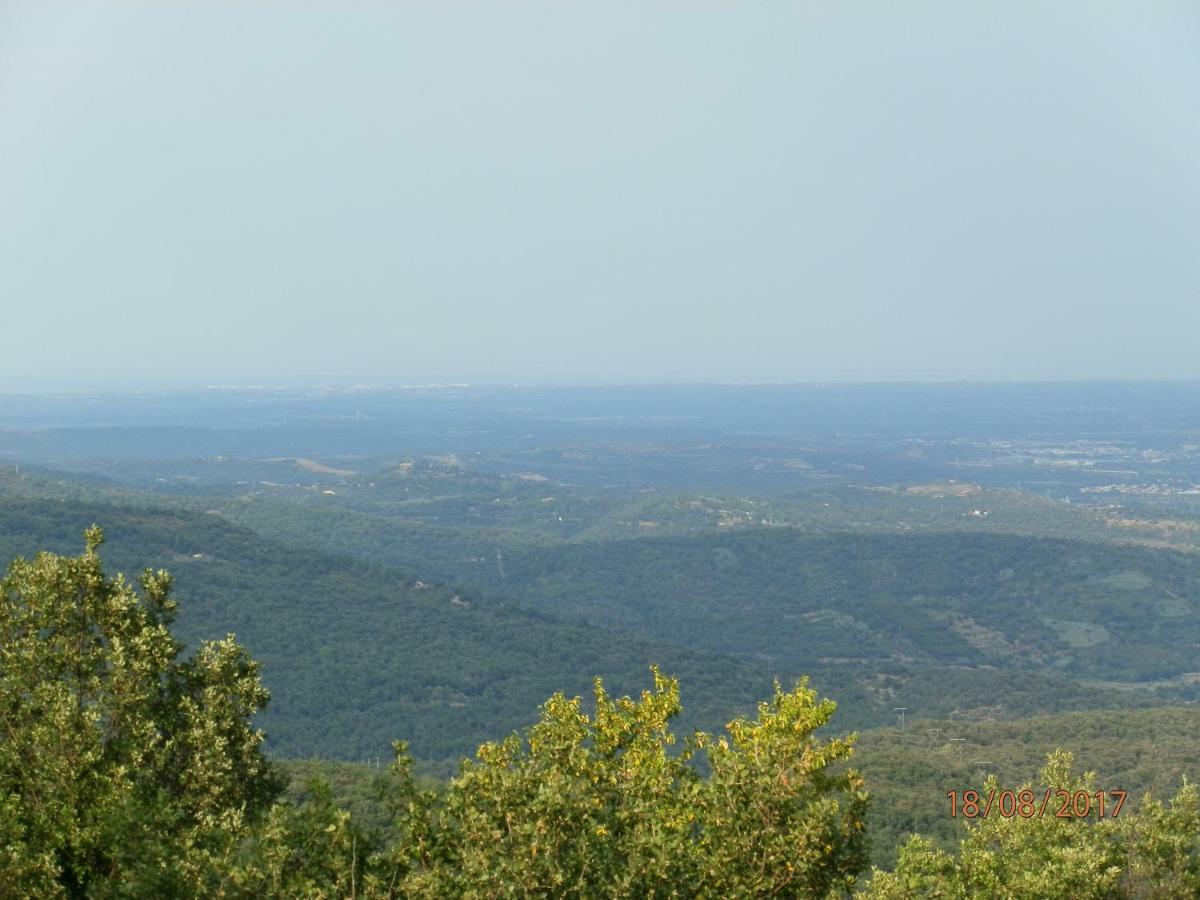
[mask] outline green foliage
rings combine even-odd
[[[278,803],[273,806],[264,820],[248,833],[235,854],[226,857],[218,869],[219,878],[205,887],[214,896],[244,897],[333,898],[354,896],[359,890],[368,864],[369,843],[365,833],[352,819],[351,814],[337,806],[327,785],[316,780],[310,786],[310,795],[303,804]]]
[[[819,741],[811,735],[828,722],[836,707],[831,700],[818,702],[803,680],[791,693],[776,692],[771,704],[760,704],[756,721],[737,720],[729,725],[730,739],[719,739],[708,752],[712,774],[707,783],[709,821],[702,843],[712,860],[706,866],[715,895],[774,894],[783,891],[804,896],[821,896],[837,888],[849,888],[866,859],[863,815],[868,801],[861,777],[852,768],[833,773],[828,767],[851,756],[854,738]]]
[[[943,897],[947,898],[996,897],[1036,900],[1074,900],[1080,898],[1195,897],[1200,889],[1200,797],[1193,784],[1186,783],[1168,806],[1148,798],[1139,810],[1116,818],[1061,818],[1052,814],[1008,817],[992,815],[974,820],[955,852],[944,852],[922,837],[913,837],[903,849],[894,872],[875,872],[866,895],[873,898]],[[1093,773],[1078,775],[1072,772],[1072,755],[1061,751],[1050,754],[1038,780],[1021,786],[1040,798],[1046,790],[1095,793],[1097,783]],[[981,794],[1000,789],[993,777],[984,784]]]
[[[170,890],[182,872],[203,870],[209,857],[267,806],[280,788],[259,747],[263,735],[250,727],[248,719],[268,701],[253,662],[232,639],[202,645],[191,659],[183,659],[169,628],[176,612],[167,573],[146,571],[140,579],[141,593],[121,577],[105,578],[96,550],[104,538],[93,526],[81,557],[62,557],[47,553],[14,561],[0,585],[0,803],[5,864],[0,882],[46,896],[115,893],[119,884],[139,895]]]
[[[583,711],[580,699],[553,695],[524,740],[516,736],[481,746],[437,804],[424,803],[433,813],[432,825],[390,852],[401,861],[403,891],[426,896],[769,896],[821,896],[848,891],[865,862],[864,812],[867,795],[853,770],[832,774],[830,765],[851,756],[853,739],[820,740],[812,733],[827,722],[834,709],[802,683],[760,705],[756,719],[733,721],[728,738],[696,733],[679,753],[670,752],[675,740],[668,723],[680,710],[677,682],[655,671],[655,690],[643,693],[639,701],[611,698],[597,680],[593,716]],[[695,754],[703,753],[710,774],[703,776],[692,763]]]
[[[1126,889],[1131,895],[1179,898],[1192,898],[1200,896],[1200,791],[1195,783],[1186,781],[1167,805],[1153,798],[1147,798],[1134,821],[1126,827],[1131,853],[1131,859],[1125,882]]]

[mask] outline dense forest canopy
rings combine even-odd
[[[10,556],[48,548],[66,553],[89,521],[105,521],[111,559],[128,571],[149,557],[168,563],[187,602],[179,616],[178,631],[190,644],[234,631],[265,667],[264,679],[280,698],[262,717],[273,753],[353,759],[384,755],[396,730],[405,730],[417,756],[446,772],[483,737],[498,737],[517,727],[540,700],[557,689],[586,693],[588,672],[602,674],[622,692],[640,689],[647,663],[657,660],[684,684],[687,726],[713,730],[763,695],[775,677],[787,682],[806,674],[826,693],[836,688],[847,727],[869,727],[892,723],[896,705],[923,717],[991,717],[1151,704],[1189,696],[1194,686],[1173,678],[1192,670],[1189,634],[1197,619],[1179,614],[1195,602],[1200,564],[1194,556],[1142,547],[1042,541],[1005,535],[817,535],[777,528],[685,537],[595,542],[510,552],[503,557],[507,587],[424,581],[391,565],[282,543],[208,512],[168,506],[9,498],[0,517],[0,552]]]

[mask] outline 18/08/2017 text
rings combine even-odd
[[[1071,791],[1064,789],[1047,788],[1040,798],[1031,788],[1018,791],[993,789],[984,794],[975,790],[951,790],[945,795],[950,801],[950,814],[952,818],[984,818],[996,813],[1002,817],[1041,818],[1048,814],[1058,818],[1072,819],[1118,817],[1129,793],[1123,790]],[[1056,805],[1049,804],[1053,796]]]

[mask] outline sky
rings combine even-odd
[[[319,384],[1141,379],[1200,379],[1200,3],[1141,2],[585,2],[55,2],[0,2],[0,392],[201,386],[213,383]]]

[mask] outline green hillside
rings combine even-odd
[[[1096,679],[1155,682],[1200,670],[1200,557],[1163,550],[991,534],[887,535],[812,535],[784,528],[763,528],[726,534],[707,533],[690,537],[573,545],[506,553],[504,590],[538,607],[698,647],[759,659],[783,671],[841,664],[876,666],[886,663],[1037,669]]]
[[[262,664],[264,681],[275,697],[259,722],[268,732],[271,752],[285,756],[323,756],[353,759],[388,755],[391,740],[409,739],[418,758],[448,768],[483,739],[502,736],[526,722],[529,711],[556,689],[586,694],[593,675],[602,674],[620,691],[638,691],[648,682],[650,662],[689,676],[690,725],[718,726],[770,687],[770,677],[728,657],[674,647],[563,622],[539,612],[463,594],[442,585],[419,586],[395,570],[275,543],[214,516],[186,511],[89,504],[5,500],[0,507],[0,559],[39,551],[78,552],[85,526],[100,522],[108,537],[104,553],[108,569],[133,574],[147,564],[171,571],[182,603],[177,631],[188,644],[233,631]]]
[[[586,695],[591,675],[604,675],[617,689],[635,691],[646,683],[648,664],[657,662],[684,678],[688,715],[682,727],[720,728],[734,712],[747,709],[772,681],[812,674],[816,688],[840,700],[843,727],[869,727],[892,721],[894,706],[911,706],[914,715],[999,718],[1041,711],[1129,706],[1147,702],[1147,695],[1078,684],[1059,674],[999,673],[992,669],[893,663],[881,655],[876,666],[837,664],[826,653],[777,659],[744,652],[739,660],[717,648],[719,636],[687,628],[652,639],[600,623],[583,624],[566,620],[584,614],[572,607],[537,612],[508,599],[431,583],[419,588],[414,578],[393,568],[280,544],[207,513],[144,503],[136,507],[61,499],[9,499],[0,506],[0,555],[9,557],[45,548],[71,553],[88,523],[103,523],[109,536],[105,554],[113,568],[132,572],[147,562],[172,571],[183,601],[178,631],[189,643],[234,631],[264,665],[264,679],[277,697],[261,718],[275,754],[359,759],[384,755],[393,738],[409,739],[418,758],[446,769],[483,739],[516,729],[528,709],[557,688]],[[661,548],[659,540],[578,549]],[[517,576],[526,573],[533,557],[515,559]],[[722,627],[696,607],[697,622]]]
[[[431,577],[457,581],[489,593],[506,594],[559,614],[696,646],[755,657],[784,672],[853,662],[1034,668],[1099,679],[1158,682],[1197,670],[1197,603],[1200,596],[1200,559],[1190,554],[1127,544],[1103,544],[987,533],[816,535],[790,528],[760,528],[652,539],[534,545],[514,532],[423,526],[335,510],[315,510],[302,516],[256,503],[233,508],[241,521],[303,543],[330,543],[397,564],[409,564]]]
[[[391,504],[353,492],[330,497],[246,496],[222,505],[221,514],[275,539],[394,565],[429,579],[452,582],[489,595],[513,597],[565,617],[749,658],[783,674],[837,665],[984,666],[1053,672],[1094,680],[1151,683],[1189,697],[1183,676],[1200,669],[1200,555],[1151,545],[1153,528],[1139,544],[1126,539],[1140,530],[1110,511],[1080,509],[1010,492],[978,492],[968,486],[928,486],[917,491],[840,489],[806,497],[751,501],[679,496],[627,498],[624,506],[610,503],[582,529],[580,506],[564,505],[561,487],[539,486],[542,500],[531,499],[527,485],[487,501],[497,482],[461,473],[436,476],[446,484],[466,483],[470,497]],[[534,515],[561,515],[575,536],[553,537]],[[433,492],[429,474],[402,478],[422,498]],[[640,539],[594,539],[600,534],[638,534]]]
[[[370,544],[370,552],[389,554],[400,550],[389,538],[389,526],[402,522],[473,533],[502,542],[517,535],[542,542],[618,540],[622,538],[676,536],[718,530],[727,532],[771,525],[818,533],[926,534],[933,533],[1004,534],[1158,547],[1193,552],[1200,548],[1200,524],[1185,496],[1156,506],[1135,498],[1121,504],[1071,504],[1020,490],[987,488],[960,482],[913,483],[890,486],[839,484],[792,493],[730,495],[678,490],[589,489],[542,479],[535,473],[502,476],[481,473],[452,458],[417,459],[374,473],[339,479],[305,470],[299,482],[293,462],[288,474],[273,471],[279,464],[258,463],[267,479],[230,484],[225,491],[238,499],[222,511],[261,530],[320,544],[345,540],[342,535],[313,531],[309,517],[332,514]],[[362,543],[355,544],[359,552],[369,552]]]
[[[698,530],[669,537],[606,541],[555,538],[528,525],[546,486],[516,480],[498,505],[485,499],[505,481],[438,464],[384,481],[393,497],[372,513],[357,511],[343,493],[219,500],[148,494],[65,478],[6,474],[0,489],[0,552],[10,556],[44,547],[72,552],[86,524],[105,524],[113,566],[128,570],[150,562],[174,572],[184,601],[179,629],[189,642],[234,630],[266,666],[266,680],[280,698],[263,718],[274,752],[353,759],[381,755],[394,737],[409,737],[419,758],[449,763],[481,738],[506,733],[553,687],[585,694],[593,672],[630,691],[644,684],[649,663],[659,662],[682,675],[691,725],[715,728],[758,697],[771,680],[811,675],[816,688],[838,699],[843,727],[872,727],[891,722],[899,705],[912,716],[981,721],[1057,711],[1141,706],[1156,701],[1128,684],[1141,681],[1165,697],[1188,698],[1196,690],[1185,674],[1196,669],[1194,604],[1198,565],[1190,555],[1150,549],[964,532],[933,534],[823,534],[776,526],[699,527],[715,501],[647,496],[587,508],[594,523],[654,504],[663,521],[694,521]],[[486,504],[512,507],[481,525],[463,524],[465,515]],[[888,510],[897,495],[873,491]]]

